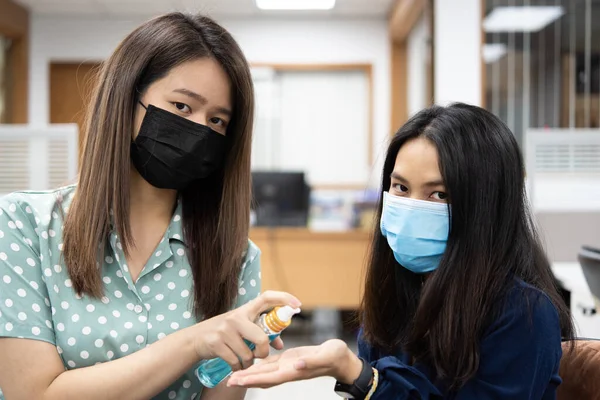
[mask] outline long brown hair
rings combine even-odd
[[[365,339],[382,352],[406,351],[416,360],[430,365],[439,379],[452,388],[459,388],[477,373],[480,360],[479,344],[484,331],[502,311],[507,293],[515,284],[513,279],[518,278],[543,291],[550,299],[558,312],[562,338],[573,338],[573,327],[570,313],[558,291],[547,259],[544,253],[532,221],[525,192],[523,159],[514,136],[505,124],[492,114],[478,107],[457,104],[449,107],[432,107],[419,112],[402,127],[391,140],[383,167],[382,190],[388,190],[399,149],[409,140],[420,136],[432,142],[438,151],[440,168],[451,208],[450,229],[446,250],[438,268],[426,280],[398,264],[379,226],[383,205],[379,202],[374,238],[372,243],[361,315]],[[527,296],[522,304],[527,308]]]
[[[134,244],[129,223],[130,205],[130,153],[131,135],[134,128],[134,110],[138,99],[151,84],[164,76],[174,67],[184,62],[206,57],[216,60],[226,72],[231,82],[233,106],[233,115],[227,131],[229,145],[228,154],[223,168],[212,176],[180,192],[183,210],[183,227],[188,258],[192,267],[195,291],[194,308],[197,316],[211,317],[226,311],[235,301],[242,256],[247,246],[251,193],[250,160],[254,105],[253,87],[248,64],[239,46],[226,30],[209,18],[198,15],[192,16],[179,13],[171,13],[151,20],[141,25],[122,41],[108,60],[103,64],[87,115],[84,129],[85,139],[78,188],[66,218],[64,230],[64,260],[77,293],[100,297],[103,293],[101,274],[96,265],[102,256],[102,251],[112,223],[122,243],[125,255]]]

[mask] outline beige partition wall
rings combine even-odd
[[[600,248],[600,210],[596,211],[588,210],[590,211],[562,211],[558,212],[546,211],[539,211],[535,213],[535,218],[548,256],[551,262],[577,262],[577,256],[582,246],[586,245]]]
[[[390,14],[389,23],[389,32],[391,55],[391,135],[410,117],[409,93],[411,89],[410,62],[416,60],[411,60],[411,35],[420,22],[425,26],[426,35],[429,39],[418,45],[426,54],[419,72],[424,74],[425,85],[421,88],[424,93],[419,93],[425,100],[423,106],[429,106],[433,99],[433,36],[433,11],[432,0],[397,0]]]

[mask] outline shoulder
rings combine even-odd
[[[261,289],[261,278],[260,255],[260,250],[252,241],[248,240],[248,245],[243,255],[243,261],[239,277],[238,286],[238,296],[235,308],[239,307],[251,300],[259,296]]]
[[[558,311],[549,296],[544,292],[538,288],[525,282],[520,279],[515,279],[513,284],[507,291],[497,314],[497,318],[493,321],[488,329],[487,334],[501,333],[505,335],[513,334],[522,338],[529,337],[546,338],[542,341],[551,340],[560,342],[560,323]]]
[[[240,280],[240,286],[246,285],[249,281],[255,282],[260,281],[260,273],[261,269],[260,262],[260,257],[261,253],[260,250],[252,241],[248,240],[248,245],[242,256],[242,261],[239,278]]]
[[[254,263],[254,262],[260,258],[261,253],[260,249],[256,246],[256,244],[249,239],[248,240],[248,245],[246,249],[242,255],[243,263],[242,265],[244,268],[250,264]]]
[[[514,285],[508,291],[506,299],[507,308],[516,307],[520,313],[525,314],[534,313],[533,317],[558,320],[558,311],[550,298],[545,292],[538,288],[519,279],[515,279]]]
[[[0,198],[0,209],[5,219],[24,215],[36,225],[46,219],[50,220],[53,212],[61,211],[65,212],[74,195],[76,185],[72,185],[49,191],[24,191],[14,192]]]
[[[51,191],[25,191],[12,193],[0,198],[0,249],[5,252],[8,246],[15,248],[25,246],[35,253],[39,253],[42,239],[51,241],[57,246],[61,245],[61,235],[64,216],[73,197],[75,186],[69,186]]]

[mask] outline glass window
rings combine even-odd
[[[600,26],[597,22],[600,18],[600,0],[486,0],[486,16],[484,20],[485,43],[483,50],[483,57],[486,64],[486,107],[505,121],[521,142],[525,131],[530,127],[537,128],[596,128],[600,126]]]

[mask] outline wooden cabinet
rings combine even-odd
[[[364,282],[364,275],[370,243],[370,233],[361,231],[338,232],[316,232],[301,228],[253,228],[250,233],[250,237],[262,250],[262,290],[278,290],[290,292],[302,300],[304,309],[311,309],[319,307],[329,307],[341,309],[356,309],[360,303]]]

